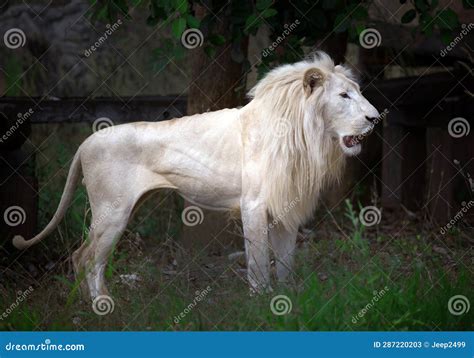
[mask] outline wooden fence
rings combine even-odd
[[[462,201],[472,199],[473,192],[469,188],[469,181],[465,178],[470,173],[474,174],[474,131],[472,119],[473,99],[467,92],[474,92],[472,81],[468,74],[461,72],[448,72],[417,77],[388,80],[366,84],[364,94],[380,111],[389,110],[383,125],[382,134],[383,149],[379,155],[382,170],[373,172],[379,180],[382,205],[389,210],[404,207],[412,211],[425,210],[440,221],[445,222],[458,211]],[[21,234],[30,237],[37,232],[37,182],[33,171],[26,166],[27,158],[22,154],[21,147],[31,131],[32,125],[42,123],[63,123],[92,122],[101,117],[111,118],[115,124],[138,121],[159,121],[182,116],[186,113],[186,97],[165,96],[160,97],[110,98],[78,98],[56,99],[24,98],[0,98],[0,214],[12,206],[21,207],[30,219],[14,227],[5,224],[5,219],[0,222],[0,233],[2,238],[9,238],[14,234]],[[448,129],[451,120],[458,117],[464,118],[472,129],[465,136],[453,137]]]

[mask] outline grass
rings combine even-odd
[[[18,292],[32,286],[35,290],[0,320],[0,329],[5,330],[307,330],[343,330],[473,330],[473,309],[459,316],[449,313],[448,300],[455,295],[463,295],[472,301],[474,289],[472,283],[472,241],[463,227],[440,238],[436,228],[428,227],[423,220],[393,216],[385,212],[380,225],[368,228],[359,223],[358,212],[349,201],[330,214],[321,212],[321,220],[311,232],[299,238],[297,263],[293,283],[283,286],[273,285],[273,292],[250,297],[245,279],[243,260],[230,261],[227,255],[243,248],[214,242],[218,249],[190,253],[182,248],[180,216],[183,204],[173,193],[164,192],[155,196],[141,208],[109,260],[106,275],[115,306],[114,312],[102,317],[94,313],[90,302],[82,300],[68,257],[85,237],[88,213],[86,196],[82,188],[76,192],[76,201],[55,234],[33,249],[19,255],[15,252],[4,266],[0,300],[0,309],[5,310],[17,301]],[[54,213],[67,172],[67,162],[89,129],[79,127],[70,143],[64,144],[56,133],[41,149],[43,156],[36,159],[41,190],[40,198],[40,227],[44,226]],[[286,295],[291,303],[291,311],[284,315],[274,315],[270,302],[277,295]],[[202,292],[208,286],[212,289],[201,301],[196,301],[196,291]],[[136,274],[140,281],[129,283],[120,276]],[[175,317],[187,311],[177,324]]]
[[[299,262],[307,262],[298,266],[295,284],[288,287],[276,287],[273,293],[249,298],[246,284],[240,278],[229,275],[230,269],[207,279],[202,277],[195,282],[189,282],[185,274],[167,279],[154,264],[144,265],[137,257],[131,258],[123,252],[114,256],[116,268],[112,279],[111,291],[115,301],[115,311],[109,315],[101,317],[93,313],[89,304],[81,300],[75,284],[61,276],[47,278],[42,286],[36,289],[6,320],[1,322],[3,329],[26,330],[44,329],[51,330],[252,330],[453,330],[472,329],[472,312],[459,316],[451,315],[446,307],[449,298],[459,293],[472,298],[472,277],[467,270],[460,270],[454,279],[442,269],[428,273],[424,265],[418,265],[412,272],[399,274],[399,264],[387,266],[379,260],[370,260],[362,257],[353,261],[350,266],[344,265],[342,256],[333,260],[329,255],[322,259],[317,268],[324,270],[328,278],[322,277],[312,264],[308,264],[308,258],[326,255],[325,245],[317,245],[299,256]],[[287,295],[292,303],[292,310],[288,315],[276,316],[271,312],[270,300],[277,294]],[[208,284],[212,291],[177,324],[173,321],[194,299],[196,290],[203,290]],[[141,278],[140,289],[133,289],[116,280],[122,272],[137,272]],[[354,319],[373,299],[385,286],[388,291],[360,318]],[[8,306],[14,299],[15,295],[3,297],[2,307]]]

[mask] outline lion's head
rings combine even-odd
[[[361,149],[361,142],[365,136],[371,132],[373,128],[373,124],[379,116],[379,113],[373,105],[361,94],[359,86],[352,78],[350,71],[341,65],[327,68],[323,66],[319,67],[313,67],[305,71],[303,78],[303,85],[308,104],[312,108],[318,108],[320,112],[321,118],[324,122],[324,129],[333,139],[337,141],[346,155],[355,155],[359,153]]]
[[[273,121],[277,118],[282,118],[294,130],[304,129],[307,136],[311,136],[313,131],[331,138],[338,143],[346,155],[357,155],[361,149],[361,141],[373,128],[373,122],[379,117],[379,113],[361,93],[359,86],[349,69],[340,65],[335,66],[331,58],[323,52],[318,52],[310,59],[293,64],[285,65],[276,68],[269,72],[250,92],[250,96],[262,103],[272,114]]]

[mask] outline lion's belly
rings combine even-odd
[[[178,187],[178,192],[187,200],[197,205],[208,209],[221,210],[232,210],[237,209],[240,205],[240,187],[233,187],[228,185],[222,186],[205,183],[194,182],[193,185],[188,185],[189,181]]]

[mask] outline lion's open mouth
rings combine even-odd
[[[361,140],[360,140],[359,136],[345,136],[341,139],[343,139],[343,142],[346,147],[350,148],[360,143]]]
[[[358,135],[353,135],[343,136],[342,139],[343,144],[348,148],[351,148],[361,143],[367,136],[371,134],[373,130],[373,126],[372,125],[369,129]]]

